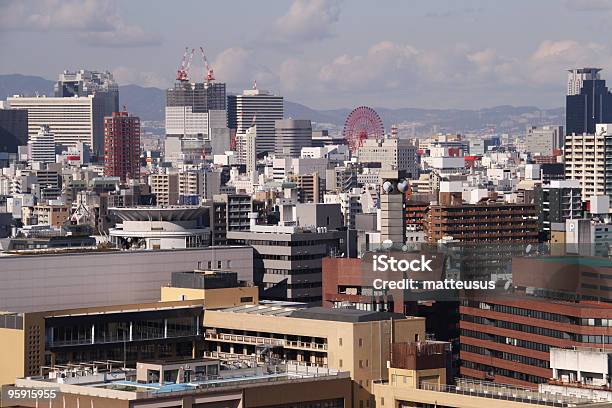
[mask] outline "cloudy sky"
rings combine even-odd
[[[479,108],[503,104],[555,107],[564,105],[565,69],[577,66],[599,66],[605,69],[603,75],[612,81],[612,0],[450,0],[446,1],[404,0],[391,1],[359,0],[225,0],[221,1],[179,0],[166,1],[136,0],[0,0],[0,73],[36,74],[53,80],[61,70],[83,68],[113,71],[119,83],[163,87],[171,84],[185,47],[204,47],[218,79],[227,82],[229,90],[248,88],[254,79],[259,86],[315,108],[350,107],[361,104],[390,107]],[[202,75],[202,65],[196,53],[191,76]]]

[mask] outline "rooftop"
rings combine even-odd
[[[354,309],[329,308],[319,307],[314,307],[295,310],[291,313],[291,317],[308,319],[334,321],[355,323],[395,319],[405,319],[406,317],[402,314],[386,312],[366,311]]]
[[[187,383],[175,382],[153,382],[147,383],[135,381],[136,375],[135,370],[118,367],[117,362],[109,362],[76,367],[61,367],[68,370],[63,376],[56,373],[48,376],[29,377],[16,380],[16,386],[28,388],[47,387],[51,385],[59,388],[59,392],[73,393],[77,392],[81,395],[93,395],[105,398],[128,400],[152,398],[167,393],[195,393],[200,394],[213,390],[243,388],[273,382],[296,382],[348,378],[348,373],[326,368],[302,366],[289,364],[269,365],[263,367],[220,370],[214,374],[200,376],[196,374]],[[72,375],[72,369],[78,369],[78,375]],[[185,360],[186,367],[191,362],[197,360]]]

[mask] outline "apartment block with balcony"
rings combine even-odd
[[[301,308],[297,305],[280,302],[205,311],[204,319],[206,348],[205,356],[232,362],[243,362],[252,364],[267,362],[282,362],[304,366],[325,367],[349,372],[353,381],[353,394],[354,406],[373,407],[372,382],[387,377],[386,361],[390,359],[390,342],[413,342],[425,339],[425,322],[424,318],[408,317],[395,313],[372,312],[349,309]]]

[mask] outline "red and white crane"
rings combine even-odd
[[[185,52],[181,61],[181,63],[177,72],[176,80],[184,82],[189,81],[189,72],[195,49],[192,49],[190,54],[187,46]]]
[[[208,83],[215,80],[213,68],[209,64],[204,51],[203,47],[200,47],[201,55],[204,66],[206,71],[205,78],[204,78],[206,83]]]

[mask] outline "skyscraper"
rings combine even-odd
[[[284,106],[283,105],[283,97],[274,95],[268,91],[256,89],[244,90],[241,95],[232,95],[228,96],[228,127],[232,129],[236,129],[236,135],[245,134],[247,129],[253,125],[257,125],[257,153],[269,153],[274,152],[275,138],[275,121],[283,119]]]
[[[54,93],[56,97],[72,97],[77,96],[81,97],[93,95],[103,100],[103,116],[110,116],[115,112],[119,111],[119,88],[113,77],[112,73],[105,71],[101,72],[84,70],[80,70],[75,72],[65,71],[59,75],[59,78],[54,87]]]
[[[606,86],[605,80],[601,79],[600,74],[601,68],[583,68],[569,70],[568,78],[566,102],[566,135],[589,133],[594,134],[596,123],[608,123],[612,122],[612,95]]]
[[[31,163],[53,163],[56,161],[55,152],[55,139],[54,134],[50,131],[49,127],[42,125],[37,134],[32,136],[28,142],[29,155]]]
[[[16,153],[18,145],[26,145],[28,138],[28,111],[21,109],[7,109],[0,107],[0,152],[9,152]]]
[[[28,134],[30,138],[36,135],[42,125],[47,125],[55,135],[55,142],[62,145],[75,147],[78,142],[86,143],[96,155],[101,156],[103,152],[104,136],[104,100],[93,95],[88,96],[62,97],[51,97],[39,96],[33,97],[15,96],[7,98],[9,107],[15,109],[26,109],[28,118]]]
[[[302,147],[312,147],[312,126],[310,120],[304,120],[284,119],[284,120],[275,120],[275,155],[277,158],[294,157],[299,157],[301,152]]]
[[[566,135],[564,154],[566,179],[579,181],[582,192],[582,200],[586,201],[589,197],[612,194],[612,124],[598,124],[597,128],[592,134],[586,134]]]
[[[140,140],[140,119],[125,112],[115,112],[110,116],[105,118],[104,129],[104,172],[106,176],[120,177],[123,182],[128,177],[133,179],[138,178],[139,174]]]
[[[226,84],[214,82],[208,83],[177,82],[174,87],[166,90],[166,109],[165,114],[167,135],[190,136],[200,136],[209,140],[210,129],[223,128],[227,127],[226,104]]]

